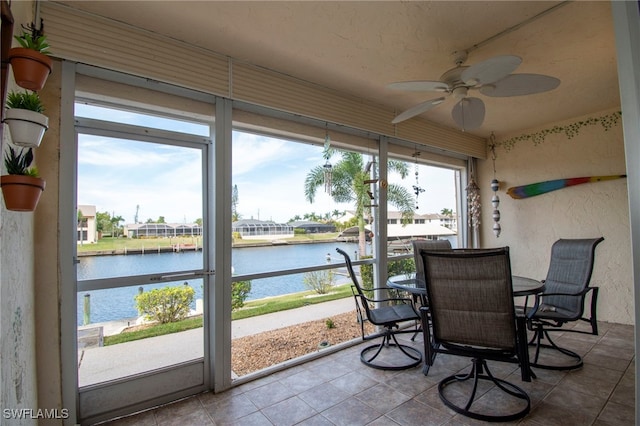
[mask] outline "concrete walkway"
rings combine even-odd
[[[140,373],[199,358],[204,357],[204,343],[203,328],[155,337],[103,347],[79,348],[78,363],[79,385],[84,386]],[[330,318],[331,316],[354,311],[355,303],[352,297],[311,305],[295,309],[232,321],[232,339],[242,337],[306,322]]]

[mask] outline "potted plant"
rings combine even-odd
[[[38,172],[36,167],[30,167],[34,157],[32,148],[22,149],[18,152],[8,145],[8,152],[5,153],[4,161],[8,174],[0,176],[0,184],[6,208],[13,211],[34,211],[39,200],[41,194],[45,187],[45,183],[44,179],[38,177]]]
[[[28,91],[20,92],[12,92],[8,95],[6,104],[7,108],[4,121],[8,125],[11,136],[11,140],[15,145],[27,147],[38,147],[42,140],[44,134],[48,127],[48,117],[42,114],[44,107],[37,93]]]
[[[29,31],[23,31],[21,35],[13,36],[19,42],[21,47],[15,47],[10,49],[9,54],[9,59],[13,72],[15,81],[19,86],[29,90],[37,91],[43,88],[47,78],[52,69],[52,60],[48,55],[49,46],[45,36],[40,31],[34,28]]]

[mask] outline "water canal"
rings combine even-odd
[[[357,243],[330,242],[323,243],[234,248],[232,252],[232,262],[235,274],[239,275],[274,271],[327,264],[327,254],[331,253],[331,259],[337,263],[344,262],[335,251],[336,246],[354,255],[357,251]],[[202,252],[187,251],[178,253],[155,253],[103,256],[82,256],[77,268],[78,280],[82,280],[157,273],[196,269],[202,266]],[[77,325],[83,325],[83,303],[85,294],[90,294],[91,304],[91,323],[119,320],[138,316],[134,299],[139,290],[139,286],[133,286],[78,293]],[[252,289],[247,300],[252,300],[307,290],[300,274],[252,280]],[[202,281],[198,280],[181,280],[190,284],[196,292],[196,299],[202,298]],[[167,283],[142,286],[145,291],[155,288],[165,287]]]

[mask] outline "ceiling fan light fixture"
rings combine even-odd
[[[467,97],[468,90],[467,87],[461,86],[462,87],[457,87],[453,89],[452,94],[453,98],[457,100],[463,99]]]

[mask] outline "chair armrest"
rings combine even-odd
[[[367,296],[363,297],[367,302],[372,303],[376,303],[389,302],[393,301],[407,303],[413,305],[413,301],[409,298],[389,298],[375,299],[367,298]]]
[[[543,298],[549,296],[576,296],[574,297],[582,296],[593,290],[598,287],[586,287],[586,288],[577,293],[541,293],[537,295],[535,296]]]
[[[529,319],[533,318],[542,304],[544,304],[544,298],[550,296],[561,296],[578,297],[582,297],[592,290],[596,295],[599,287],[593,287],[589,286],[577,293],[542,293],[535,295],[535,303],[531,310],[525,315]]]

